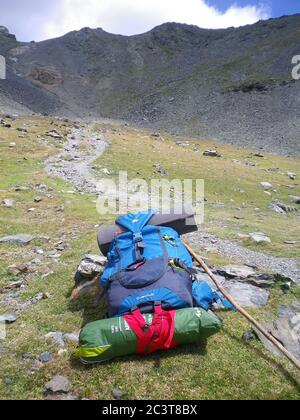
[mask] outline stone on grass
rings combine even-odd
[[[278,213],[282,213],[284,214],[289,213],[298,212],[298,209],[292,206],[284,204],[285,203],[276,202],[278,203],[271,203],[268,207],[268,208],[277,212]]]
[[[268,209],[269,209],[276,212],[276,213],[281,214],[286,214],[286,213],[278,204],[272,203],[270,205],[269,203]]]
[[[225,285],[226,289],[232,297],[236,300],[238,304],[244,308],[258,308],[266,306],[268,302],[269,298],[269,292],[265,290],[249,284],[238,282],[228,281]]]
[[[116,388],[112,390],[112,394],[113,398],[117,400],[121,400],[124,396],[126,394],[121,390],[117,388]]]
[[[0,323],[11,324],[15,322],[16,322],[17,318],[18,317],[14,314],[5,314],[0,316]]]
[[[78,344],[79,340],[79,333],[66,333],[68,334],[63,334],[63,340],[68,343],[71,343]]]
[[[291,195],[289,197],[293,203],[298,204],[300,204],[300,198],[299,196],[295,196]]]
[[[296,174],[291,172],[287,172],[287,176],[292,180],[295,180],[296,178]]]
[[[214,150],[206,150],[205,152],[204,150],[203,156],[210,157],[215,157],[220,158],[221,156],[221,155],[218,151]]]
[[[264,288],[266,289],[270,288],[274,286],[276,281],[274,275],[266,273],[257,273],[253,275],[246,279],[246,282],[252,285],[260,288]]]
[[[268,190],[273,189],[273,185],[271,183],[267,182],[261,182],[261,184],[260,184],[262,188],[265,188],[263,189]]]
[[[59,133],[58,132],[57,130],[51,130],[53,131],[49,131],[47,134],[47,136],[57,139],[61,139],[62,137],[63,136]]]
[[[25,234],[17,234],[19,235],[14,235],[2,237],[0,239],[0,244],[7,244],[24,245],[28,245],[34,238],[33,236]]]
[[[48,363],[54,359],[54,358],[53,354],[48,352],[44,352],[39,355],[39,361],[42,363]]]
[[[255,270],[252,268],[248,266],[229,265],[222,268],[223,269],[218,270],[219,274],[226,277],[233,278],[237,277],[240,278],[246,278],[251,276],[255,274]]]
[[[271,243],[271,239],[264,233],[260,232],[255,232],[257,233],[250,233],[250,235],[249,236],[252,241],[257,244],[269,244]]]
[[[51,332],[45,335],[45,339],[51,341],[55,344],[59,346],[60,346],[64,347],[65,343],[63,337],[63,333],[61,332]]]
[[[46,384],[45,385],[45,392],[48,393],[52,394],[56,394],[60,393],[67,394],[71,391],[73,387],[69,380],[65,377],[58,375],[57,374],[51,381]]]
[[[78,272],[82,277],[89,278],[93,278],[99,274],[103,272],[104,268],[105,263],[106,264],[107,260],[106,258],[101,256],[95,255],[90,255],[90,254],[85,256],[85,257],[81,262],[77,270],[77,274]]]
[[[282,307],[279,312],[279,316],[278,319],[264,325],[267,330],[279,341],[283,344],[284,347],[300,361],[300,306],[299,302],[287,307]],[[270,343],[259,331],[255,330],[255,332],[266,348],[271,351],[274,355],[282,356],[281,352]]]
[[[246,331],[243,335],[242,337],[243,341],[250,341],[255,339],[256,338],[252,331]]]
[[[13,201],[15,200],[8,199],[4,199],[1,204],[2,204],[3,207],[10,208],[14,207],[15,202]]]

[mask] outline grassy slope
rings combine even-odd
[[[250,399],[300,399],[299,376],[286,362],[271,356],[259,342],[244,343],[240,338],[243,332],[248,328],[247,323],[236,314],[220,313],[225,319],[224,331],[210,340],[207,345],[186,347],[164,354],[160,353],[146,358],[132,357],[87,369],[71,359],[73,347],[69,347],[66,355],[59,357],[33,375],[26,372],[31,362],[21,360],[21,355],[28,351],[34,358],[43,351],[57,352],[57,348],[44,341],[43,336],[50,331],[72,332],[79,329],[84,319],[94,319],[103,317],[103,310],[98,308],[92,313],[79,311],[70,307],[68,300],[73,283],[72,276],[79,261],[86,252],[97,252],[94,225],[100,221],[95,209],[94,197],[64,193],[73,188],[62,181],[51,179],[44,174],[42,162],[48,154],[56,151],[57,145],[50,149],[37,144],[37,134],[44,134],[50,127],[50,119],[34,119],[24,121],[30,128],[26,139],[19,138],[16,131],[0,128],[0,189],[10,190],[0,194],[0,201],[5,198],[14,198],[17,203],[14,209],[0,208],[0,235],[20,232],[47,235],[51,238],[49,243],[37,242],[22,249],[12,246],[1,246],[0,267],[0,286],[14,279],[7,274],[7,266],[16,262],[26,261],[36,257],[33,252],[35,245],[49,251],[60,238],[73,232],[77,235],[77,239],[67,239],[70,245],[57,265],[47,259],[47,264],[55,273],[44,280],[39,274],[31,276],[21,298],[25,300],[41,291],[50,293],[50,299],[40,302],[24,312],[16,323],[9,327],[7,342],[0,345],[8,347],[10,355],[1,354],[0,367],[0,398],[43,398],[43,385],[55,374],[62,374],[68,377],[74,385],[74,393],[81,397],[96,398],[111,398],[111,388],[118,387],[126,391],[128,398],[237,399],[245,398]],[[212,144],[191,142],[190,150],[179,148],[166,134],[164,142],[148,137],[147,133],[142,133],[129,128],[115,129],[109,126],[101,126],[112,141],[112,146],[98,163],[103,167],[126,170],[134,178],[138,173],[147,179],[153,177],[153,164],[160,163],[169,170],[170,178],[204,178],[206,182],[206,196],[209,201],[206,211],[206,223],[208,229],[225,237],[235,237],[236,233],[263,230],[273,238],[273,244],[266,248],[266,252],[282,255],[299,255],[299,248],[288,248],[282,244],[285,239],[297,239],[298,216],[281,217],[266,210],[266,206],[270,200],[259,187],[259,182],[271,180],[278,190],[278,196],[286,201],[289,191],[284,185],[291,183],[284,174],[269,174],[265,169],[276,166],[283,172],[289,170],[299,174],[299,162],[270,156],[265,160],[259,160],[259,167],[250,167],[233,164],[231,159],[248,160],[249,152],[219,145],[223,158],[219,160],[202,157],[202,150]],[[282,296],[280,290],[273,290],[269,306],[263,311],[250,311],[262,321],[270,318],[280,304],[295,300],[293,294]],[[34,197],[42,195],[31,191],[14,192],[14,185],[31,185],[43,183],[54,189],[52,200],[46,198],[39,204],[34,203]],[[241,221],[235,221],[236,207],[243,207],[244,202],[244,207],[238,214],[246,218]],[[259,206],[268,217],[261,218],[252,210]],[[212,201],[220,201],[226,204],[225,208],[215,208]],[[8,149],[9,141],[16,141],[17,149]],[[65,208],[64,212],[58,213],[53,209],[63,204]],[[29,207],[37,207],[36,213],[27,213]],[[299,195],[300,191],[298,186],[292,193]],[[13,124],[19,127],[22,122],[20,119]],[[229,227],[220,227],[220,220]],[[239,189],[244,189],[246,194],[240,194]],[[1,314],[10,308],[1,308]],[[57,122],[59,130],[62,122]]]

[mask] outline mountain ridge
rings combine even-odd
[[[300,123],[300,84],[292,79],[292,57],[299,54],[300,26],[300,14],[260,22],[238,28],[214,29],[205,29],[194,26],[169,22],[158,26],[143,34],[128,36],[111,34],[100,28],[94,29],[86,28],[68,33],[61,37],[39,42],[21,43],[0,33],[0,54],[6,55],[8,66],[8,80],[0,82],[0,112],[3,98],[7,98],[33,112],[38,113],[86,119],[109,118],[120,119],[159,130],[165,130],[175,134],[208,137],[224,142],[286,154],[300,155],[299,135]]]

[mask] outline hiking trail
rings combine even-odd
[[[96,132],[87,125],[81,128],[73,128],[71,134],[67,135],[67,140],[63,145],[63,149],[58,155],[52,156],[45,162],[45,170],[49,175],[60,178],[73,184],[77,191],[84,193],[97,193],[97,180],[92,168],[91,165],[94,161],[104,153],[108,145],[102,134]]]

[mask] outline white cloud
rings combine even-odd
[[[160,24],[167,22],[174,22],[192,24],[205,28],[223,28],[231,26],[240,26],[253,23],[261,19],[267,19],[270,15],[270,10],[265,6],[250,6],[240,7],[234,4],[223,13],[214,7],[208,5],[205,0],[61,0],[60,5],[60,16],[54,21],[47,22],[44,28],[44,38],[56,37],[73,30],[77,30],[87,26],[94,28],[101,27],[108,32],[126,35],[131,35],[145,32]]]

